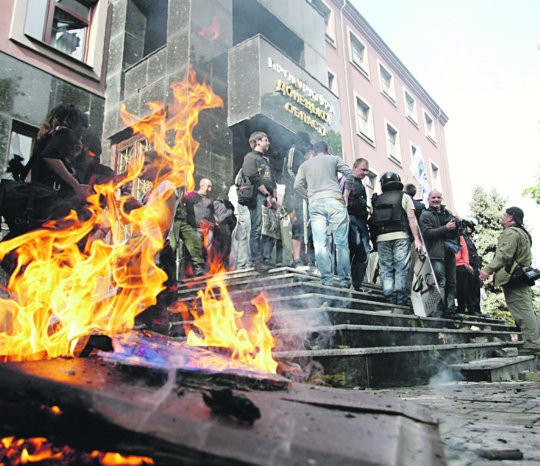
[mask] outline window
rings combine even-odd
[[[350,32],[350,59],[363,73],[367,78],[369,75],[369,70],[367,56],[367,51],[365,45],[361,42],[357,36]]]
[[[152,149],[152,145],[145,139],[137,139],[131,138],[131,139],[117,145],[118,153],[116,163],[116,172],[120,174],[127,172],[130,165],[142,156],[143,152]],[[137,179],[132,182],[131,193],[136,199],[141,199],[143,194],[151,188],[152,183],[148,181],[140,179]]]
[[[424,113],[425,129],[427,138],[434,144],[436,145],[436,141],[435,124],[433,118],[431,118],[425,111]]]
[[[100,80],[105,69],[103,65],[106,46],[108,19],[110,7],[110,2],[103,0],[13,0],[13,20],[9,33],[9,40],[44,57],[50,65],[54,66],[58,63],[80,75],[88,77],[94,80]]]
[[[317,10],[323,17],[325,21],[325,34],[326,38],[330,43],[335,44],[335,23],[333,15],[333,11],[328,7],[328,5],[321,0],[309,0],[310,2]]]
[[[387,152],[391,159],[399,164],[401,164],[402,159],[401,154],[399,138],[398,132],[393,126],[386,122],[386,130]]]
[[[442,193],[442,187],[440,171],[438,167],[435,163],[431,162],[430,163],[431,168],[432,184],[432,189],[438,191]]]
[[[416,105],[416,101],[412,95],[408,91],[404,89],[405,111],[407,118],[416,126],[418,126],[417,111]]]
[[[374,134],[373,119],[372,110],[370,106],[364,101],[360,98],[356,96],[357,118],[357,131],[360,136],[372,145],[374,145]]]
[[[22,168],[30,159],[33,147],[33,145],[37,135],[38,129],[17,121],[13,121],[10,137],[9,155],[8,164],[4,173],[4,178],[13,179],[11,172],[7,172],[8,169],[13,169]]]
[[[87,49],[87,41],[93,5],[97,4],[97,0],[28,0],[24,31],[26,35],[48,44],[58,50],[80,61],[85,61]]]
[[[379,63],[380,81],[380,85],[381,91],[391,102],[395,104],[396,100],[395,99],[395,92],[394,87],[393,76],[383,65]]]
[[[416,155],[417,147],[411,143],[410,144],[410,150],[411,156],[411,160],[414,159],[415,153]]]
[[[330,71],[328,71],[328,87],[336,96],[339,95],[338,92],[337,78],[336,78],[335,74]]]
[[[168,5],[167,0],[129,0],[127,6],[127,15],[131,18],[126,24],[126,30],[124,46],[124,67],[128,68],[166,44],[167,34]]]

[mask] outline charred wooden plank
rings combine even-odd
[[[290,391],[253,391],[248,397],[260,410],[261,418],[251,426],[223,416],[216,416],[204,403],[201,390],[180,386],[173,373],[162,385],[153,385],[95,357],[0,364],[0,390],[3,394],[2,401],[13,404],[9,420],[2,414],[0,426],[3,433],[12,434],[5,429],[18,429],[19,436],[29,436],[22,431],[29,430],[36,435],[48,429],[67,444],[77,447],[69,440],[75,437],[78,444],[94,449],[153,457],[157,464],[181,464],[187,462],[215,464],[308,464],[315,461],[320,464],[444,464],[444,455],[436,424],[431,419],[417,420],[412,416],[399,414],[399,404],[395,404],[388,414],[379,408],[386,401],[378,395],[374,401],[379,409],[363,412],[357,407],[369,405],[370,394],[334,389],[319,390],[295,384]],[[41,405],[59,407],[63,414],[56,418],[36,417]],[[298,401],[309,400],[311,393],[316,394],[316,405]],[[332,403],[339,403],[340,409],[333,409]]]

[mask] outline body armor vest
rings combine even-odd
[[[387,233],[402,231],[406,232],[409,230],[408,217],[402,206],[402,198],[404,194],[402,191],[386,191],[372,199],[373,212],[369,223],[371,228],[376,236]]]

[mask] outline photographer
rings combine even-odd
[[[461,219],[455,216],[442,204],[442,194],[434,189],[429,194],[428,199],[429,207],[420,215],[420,228],[433,269],[441,292],[442,298],[438,306],[438,312],[441,317],[452,319],[458,318],[455,305],[456,291],[456,254],[460,249],[458,224]]]
[[[532,240],[531,236],[523,225],[524,212],[518,207],[509,207],[502,216],[502,224],[504,229],[498,239],[495,257],[480,273],[480,279],[485,280],[494,273],[494,285],[502,287],[508,308],[513,317],[520,328],[524,342],[523,347],[518,350],[518,354],[540,356],[540,330],[538,320],[533,308],[531,287],[527,284],[514,284],[510,283],[513,271],[518,264],[523,268],[530,267],[532,260],[531,250]]]

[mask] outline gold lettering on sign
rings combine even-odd
[[[297,107],[288,102],[284,104],[284,109],[288,112],[292,114],[297,118],[317,131],[323,138],[327,133],[326,127],[325,127],[315,119]]]
[[[287,85],[281,80],[277,80],[276,84],[275,91],[282,93],[282,95],[289,97],[300,105],[307,109],[310,113],[320,119],[326,123],[329,123],[329,114],[319,107],[313,102],[296,90],[291,86]]]

